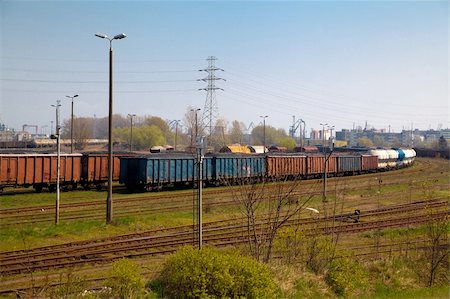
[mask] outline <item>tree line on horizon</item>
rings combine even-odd
[[[253,128],[251,132],[247,132],[247,129],[244,123],[237,120],[230,122],[222,118],[217,120],[210,135],[207,130],[201,123],[199,117],[196,127],[195,114],[191,107],[188,107],[182,121],[178,122],[178,125],[174,122],[167,121],[158,116],[133,116],[132,141],[133,150],[147,150],[154,146],[161,146],[168,145],[175,146],[175,140],[176,138],[177,149],[184,149],[195,146],[195,138],[196,134],[206,136],[208,146],[217,150],[224,146],[231,144],[241,144],[264,145],[264,129],[263,125],[259,125]],[[77,149],[83,149],[88,139],[108,139],[108,117],[101,118],[87,117],[74,117],[74,132],[73,136]],[[131,129],[131,118],[120,114],[113,114],[113,141],[116,146],[122,145],[126,149],[130,146]],[[285,147],[292,150],[296,144],[295,140],[288,135],[284,129],[266,125],[265,130],[265,145],[277,145]],[[71,134],[71,119],[65,119],[63,122],[62,138],[70,138]]]

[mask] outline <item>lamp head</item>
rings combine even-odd
[[[102,39],[107,38],[107,35],[101,33],[97,33],[94,35],[100,38],[104,38]]]
[[[121,39],[126,38],[126,34],[122,33],[120,34],[119,34],[113,37],[113,39]]]

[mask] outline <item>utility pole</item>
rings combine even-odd
[[[199,70],[200,71],[207,72],[207,77],[202,79],[198,79],[197,81],[207,82],[207,87],[199,89],[207,91],[207,94],[204,107],[202,118],[202,126],[208,128],[209,141],[213,132],[213,127],[218,116],[218,104],[217,104],[215,91],[218,90],[222,90],[224,89],[215,86],[215,82],[219,80],[227,81],[222,78],[216,77],[215,72],[218,71],[224,71],[224,70],[215,66],[215,62],[217,58],[213,56],[209,56],[207,59],[208,63],[208,68]]]
[[[132,142],[133,138],[132,140],[133,134],[133,117],[137,116],[135,115],[137,114],[128,114],[128,116],[130,119],[130,143],[129,150],[131,153],[132,149]]]
[[[322,142],[323,140],[322,147],[322,151],[324,156],[323,173],[323,194],[322,199],[323,203],[326,203],[327,201],[326,195],[327,191],[327,186],[326,182],[327,174],[326,163],[327,161],[325,147],[325,126],[329,125],[327,123],[323,124],[322,123],[320,124],[322,127]],[[326,213],[326,211],[324,208],[324,212]]]
[[[203,167],[202,169],[203,161],[203,136],[198,136],[197,139],[196,145],[197,149],[197,154],[198,176],[198,209],[197,213],[198,219],[197,218],[198,226],[198,247],[200,251],[202,248],[202,189],[203,181],[202,183],[203,173]]]
[[[56,139],[57,141],[57,173],[56,190],[55,211],[55,225],[59,225],[59,213],[60,191],[60,134],[59,113],[59,107],[61,106],[60,102],[62,101],[58,100],[57,99],[56,105],[52,105],[50,106],[55,107],[56,113],[56,134],[51,136],[52,139]]]
[[[198,109],[191,109],[195,114],[195,130],[196,152],[197,176],[197,198],[194,198],[193,203],[193,236],[194,246],[196,241],[199,249],[203,248],[202,247],[202,175],[203,145],[203,137],[199,136],[198,127],[198,112],[202,109],[196,108]]]
[[[78,97],[79,95],[77,94],[73,96],[70,96],[66,95],[66,97],[71,99],[71,153],[73,153],[74,146],[73,131],[73,126],[74,116],[73,112],[74,102],[73,103],[74,98]]]
[[[301,147],[304,148],[304,142],[306,130],[306,124],[304,120],[302,119],[300,119],[301,123],[303,123],[303,130],[304,131],[300,130],[301,138]]]
[[[263,118],[263,139],[264,153],[266,153],[266,126],[265,121],[268,116],[269,115],[264,115],[266,116],[260,116],[260,118]]]

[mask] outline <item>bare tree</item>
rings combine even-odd
[[[250,251],[256,259],[265,262],[270,260],[272,253],[275,239],[280,228],[288,224],[288,222],[295,219],[311,199],[314,195],[301,196],[298,192],[298,188],[300,184],[300,180],[294,180],[290,181],[282,179],[274,183],[269,183],[265,180],[258,184],[251,180],[247,180],[241,181],[234,195],[235,199],[240,205],[247,221],[247,239]],[[308,194],[313,194],[309,191]]]
[[[73,133],[75,146],[78,150],[84,149],[89,138],[92,138],[92,118],[75,118],[74,121],[74,135]]]
[[[201,120],[200,115],[197,115],[197,122],[196,121],[196,114],[197,114],[196,109],[190,106],[188,106],[185,113],[183,121],[183,125],[184,125],[187,131],[187,133],[189,137],[189,147],[192,149],[195,145],[195,139],[196,133],[201,135],[202,129]]]
[[[432,287],[438,276],[443,276],[446,282],[448,279],[448,259],[450,252],[448,245],[448,221],[449,219],[448,214],[443,217],[436,217],[430,212],[430,220],[426,226],[426,233],[427,245],[424,252],[424,255],[426,263],[426,268],[428,279],[427,287]],[[447,264],[447,267],[444,265]]]
[[[242,139],[244,134],[245,128],[246,130],[245,124],[236,120],[234,120],[228,133],[231,143],[242,143]]]

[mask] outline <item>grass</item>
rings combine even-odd
[[[409,290],[400,290],[387,288],[379,287],[373,295],[366,299],[389,299],[393,298],[398,299],[408,299],[412,298],[429,299],[449,299],[450,290],[450,286],[438,286],[436,287],[428,288],[424,288]]]
[[[0,230],[0,251],[18,250],[24,248],[30,248],[98,238],[162,228],[186,225],[192,225],[192,211],[186,210],[187,211],[166,212],[158,214],[142,215],[133,215],[122,217],[114,218],[113,224],[107,226],[104,220],[94,220],[60,221],[60,224],[48,223],[18,225],[5,229]],[[212,207],[209,212],[204,214],[204,222],[230,219],[233,215],[237,217],[242,217],[238,207],[232,206],[227,206],[223,207]]]

